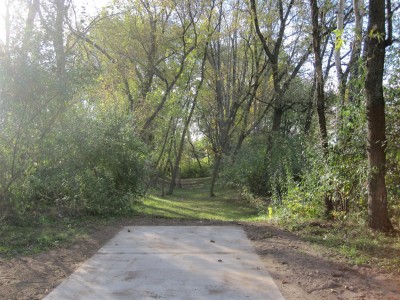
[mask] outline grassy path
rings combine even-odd
[[[135,205],[135,209],[139,214],[154,217],[181,219],[187,219],[191,220],[200,219],[224,221],[256,221],[262,219],[262,216],[259,216],[257,210],[244,201],[241,201],[238,192],[229,188],[218,186],[216,190],[217,197],[209,198],[209,190],[208,179],[184,180],[182,182],[182,188],[176,188],[173,195],[163,197],[157,196],[161,193],[158,191],[152,191],[149,195],[144,198],[142,203]]]
[[[64,216],[63,218],[47,216],[42,216],[33,222],[17,225],[6,225],[0,226],[0,257],[13,257],[17,255],[30,255],[73,243],[77,239],[86,237],[97,227],[118,222],[123,219],[136,219],[137,217],[174,219],[179,220],[202,220],[225,221],[255,221],[261,219],[256,210],[247,203],[239,200],[239,195],[237,191],[219,186],[216,190],[217,197],[212,198],[208,197],[209,178],[201,179],[183,180],[183,188],[175,188],[174,195],[159,197],[160,190],[152,190],[147,196],[134,203],[133,212],[123,216],[84,216],[79,218]]]

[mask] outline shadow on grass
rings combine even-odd
[[[152,216],[156,215],[162,217],[175,218],[184,218],[194,220],[198,220],[203,219],[208,220],[237,221],[254,220],[259,218],[258,211],[248,203],[244,201],[240,201],[238,198],[239,193],[234,190],[218,187],[217,191],[223,195],[212,198],[208,197],[207,185],[196,186],[193,179],[191,183],[197,187],[185,187],[175,190],[174,195],[170,195],[163,197],[156,196],[157,190],[144,198],[142,204],[137,205],[135,208],[140,214]]]
[[[328,248],[333,250],[346,258],[351,264],[360,265],[365,265],[382,267],[389,271],[394,271],[400,273],[400,236],[387,236],[383,234],[373,232],[361,225],[341,225],[332,221],[331,227],[325,228],[314,227],[309,225],[300,226],[296,231],[301,235],[303,239]]]

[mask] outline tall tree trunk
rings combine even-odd
[[[313,113],[314,107],[314,98],[316,87],[316,76],[314,72],[314,77],[313,82],[310,93],[310,99],[307,105],[305,122],[304,127],[304,134],[307,135],[309,134],[311,128],[312,122]]]
[[[178,150],[173,167],[171,176],[171,180],[167,194],[168,195],[172,195],[173,193],[174,188],[176,184],[176,181],[179,170],[180,163],[183,151],[186,134],[189,127],[194,110],[196,106],[197,101],[193,101],[190,111],[189,115],[186,120],[182,133]]]
[[[375,230],[386,232],[392,230],[393,227],[388,216],[387,205],[387,193],[385,180],[386,146],[387,142],[385,132],[385,102],[383,94],[383,76],[385,56],[385,0],[369,0],[369,18],[366,43],[366,75],[365,82],[366,104],[367,126],[367,145],[369,170],[368,183],[368,223],[369,227]]]
[[[185,122],[181,137],[179,148],[177,155],[172,172],[172,176],[171,181],[169,188],[168,194],[173,194],[173,191],[176,184],[176,179],[178,174],[180,177],[180,163],[183,151],[185,138],[188,131],[191,120],[195,109],[197,104],[197,100],[204,81],[205,67],[207,56],[208,41],[205,45],[201,68],[201,75],[200,82],[198,83],[190,111],[188,116]]]
[[[216,154],[215,158],[214,163],[212,174],[210,190],[210,197],[215,197],[215,193],[214,192],[215,188],[215,184],[217,179],[220,167],[220,164],[222,159],[222,155],[220,154]]]
[[[315,79],[315,97],[317,109],[319,127],[322,141],[322,145],[325,155],[327,155],[328,147],[327,128],[326,126],[325,109],[324,81],[322,68],[321,45],[320,29],[318,18],[319,13],[319,9],[317,5],[317,0],[310,0],[311,6],[312,17],[313,31],[313,45],[314,57]]]
[[[273,134],[279,132],[281,128],[282,122],[282,117],[284,112],[282,108],[283,107],[275,107],[274,110],[273,115],[273,119],[272,126],[271,130]],[[281,100],[280,102],[278,99],[277,104],[281,104]]]
[[[317,109],[319,127],[320,131],[322,148],[323,148],[325,159],[328,155],[328,139],[326,123],[325,112],[324,78],[323,77],[322,61],[321,52],[321,38],[319,22],[319,10],[317,0],[310,0],[312,17],[313,33],[313,45],[314,57],[315,79],[315,97]],[[333,210],[333,203],[331,197],[326,193],[324,197],[325,207],[325,212],[328,217],[330,217]]]
[[[355,21],[355,34],[352,47],[353,47],[352,54],[350,61],[350,67],[349,80],[351,83],[349,88],[350,90],[349,97],[349,101],[359,103],[358,97],[357,96],[361,90],[360,84],[355,84],[355,81],[359,80],[358,78],[360,74],[360,66],[359,61],[361,54],[363,35],[362,31],[363,29],[364,4],[364,0],[353,0],[353,5]]]

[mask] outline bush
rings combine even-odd
[[[34,169],[21,185],[12,190],[13,201],[19,204],[18,211],[26,215],[39,214],[51,211],[58,214],[118,214],[130,212],[132,206],[132,202],[141,194],[143,183],[146,177],[145,166],[145,148],[133,130],[129,118],[123,116],[108,114],[97,113],[86,114],[85,110],[78,106],[67,117],[65,122],[60,122],[58,126],[42,145],[41,156]]]
[[[294,180],[298,180],[301,176],[304,157],[303,156],[303,147],[301,143],[301,137],[291,137],[285,138],[276,136],[269,152],[268,152],[266,139],[262,137],[257,137],[244,144],[238,155],[232,160],[225,159],[224,169],[222,173],[222,176],[226,182],[232,185],[240,187],[246,187],[252,193],[258,196],[264,196],[271,197],[274,193],[280,195],[286,191],[286,180],[290,177]]]

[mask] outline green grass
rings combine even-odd
[[[4,225],[0,227],[0,257],[12,257],[18,255],[29,255],[42,252],[47,250],[71,243],[80,238],[87,237],[90,231],[102,224],[106,224],[111,220],[110,218],[92,217],[55,219],[48,217],[41,217],[40,219],[26,224],[16,225]]]
[[[190,220],[200,219],[224,221],[254,221],[261,218],[258,214],[257,210],[246,202],[239,199],[239,195],[237,191],[231,189],[218,186],[215,193],[217,197],[209,198],[209,189],[207,181],[203,180],[189,180],[183,181],[184,188],[176,188],[173,195],[161,197],[159,191],[154,191],[144,198],[142,202],[135,205],[135,209],[139,214],[147,216],[180,219],[192,219]]]
[[[183,180],[183,188],[176,188],[173,195],[160,197],[160,190],[152,190],[147,197],[133,203],[133,213],[119,217],[89,217],[54,219],[43,216],[34,222],[20,226],[5,225],[0,227],[0,257],[10,257],[21,254],[33,254],[74,242],[76,239],[85,237],[91,232],[102,225],[113,224],[123,218],[134,218],[139,215],[151,218],[167,218],[174,219],[254,222],[267,220],[263,214],[247,201],[240,199],[239,193],[232,189],[219,185],[215,190],[216,197],[209,198],[209,179]],[[268,221],[277,223],[281,227],[294,231],[304,239],[324,247],[337,256],[351,264],[375,266],[389,271],[400,272],[400,236],[388,236],[370,231],[361,217],[353,217],[353,221],[315,221],[299,218],[285,218],[279,215],[279,211]]]
[[[400,236],[391,236],[369,230],[363,222],[352,222],[334,221],[328,222],[324,221],[304,222],[299,221],[298,226],[291,226],[288,228],[299,234],[302,238],[315,244],[322,245],[352,265],[364,265],[376,267],[392,272],[400,273]],[[315,223],[321,223],[322,226],[315,226]]]
[[[72,243],[78,239],[87,237],[91,231],[100,226],[110,224],[121,219],[132,218],[139,216],[177,219],[231,221],[252,221],[260,219],[255,208],[251,207],[249,203],[239,200],[239,195],[236,191],[219,186],[216,190],[217,197],[208,198],[208,187],[209,179],[196,179],[194,180],[184,180],[184,189],[175,188],[174,195],[163,197],[156,196],[161,192],[155,190],[140,201],[135,201],[133,205],[133,212],[119,217],[115,216],[108,217],[102,216],[84,216],[73,218],[63,217],[65,218],[42,216],[19,225],[0,225],[0,257],[12,257],[18,255],[30,255]]]
[[[76,227],[69,226],[62,221],[62,225],[53,223],[24,225],[20,226],[6,225],[1,227],[0,234],[2,237],[0,244],[0,254],[3,256],[12,256],[20,254],[29,254],[38,253],[43,251],[69,242],[82,235],[82,230]]]

